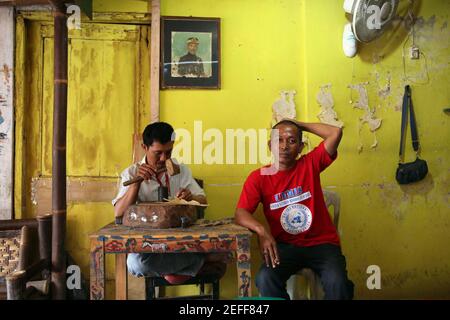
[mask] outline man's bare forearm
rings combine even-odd
[[[136,183],[131,185],[130,186],[125,194],[122,198],[118,200],[114,208],[116,218],[117,217],[121,217],[126,210],[131,204],[135,203],[137,199],[140,186],[140,183]]]
[[[252,214],[247,211],[246,210],[241,208],[237,208],[235,214],[235,219],[236,223],[249,229],[255,232],[260,236],[264,234],[265,230],[264,226],[255,219]]]
[[[341,128],[326,124],[320,123],[308,123],[296,121],[297,125],[304,131],[312,133],[317,135],[324,139],[326,139],[338,135],[341,130],[342,132]]]
[[[342,137],[343,132],[341,128],[326,124],[320,123],[307,123],[298,121],[294,119],[288,119],[295,122],[299,127],[303,131],[309,132],[318,136],[324,139],[325,147],[327,151],[330,155],[334,155],[336,152]]]

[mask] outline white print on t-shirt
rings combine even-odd
[[[281,215],[280,220],[282,226],[285,231],[291,234],[298,234],[306,231],[310,228],[312,221],[312,215],[310,210],[307,206],[300,204],[293,204],[284,209]]]
[[[275,193],[274,198],[275,202],[277,202],[291,198],[299,195],[302,194],[302,188],[301,186],[297,186],[297,187],[292,188],[276,194]]]
[[[297,196],[284,200],[277,202],[271,203],[270,205],[270,209],[273,210],[277,209],[296,203],[303,201],[311,197],[311,195],[309,191],[307,192],[306,192]]]

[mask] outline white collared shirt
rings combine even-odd
[[[190,190],[193,195],[201,195],[205,196],[205,192],[198,184],[192,176],[190,169],[185,164],[179,164],[180,168],[180,173],[173,176],[168,176],[170,188],[169,193],[169,197],[175,197],[179,190],[185,188]],[[139,189],[137,201],[141,202],[158,201],[158,191],[159,183],[153,179],[142,181]],[[123,187],[123,183],[137,176],[139,165],[146,163],[146,156],[138,163],[133,164],[122,172],[120,177],[121,177],[120,185],[118,194],[112,201],[113,206],[123,197],[130,186]],[[166,179],[164,174],[161,178],[162,185],[166,186]],[[173,162],[177,163],[176,160]]]

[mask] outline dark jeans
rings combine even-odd
[[[346,264],[345,257],[342,255],[340,247],[332,244],[325,244],[309,247],[298,247],[290,244],[282,243],[277,244],[280,259],[280,263],[276,268],[268,267],[263,263],[256,277],[256,284],[262,296],[283,298],[289,300],[289,296],[286,290],[286,282],[291,276],[303,268],[309,268],[319,275],[325,294],[325,299],[334,300],[349,300],[353,298],[354,285],[352,281],[347,278]]]

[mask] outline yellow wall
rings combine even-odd
[[[415,186],[399,187],[394,179],[397,160],[400,114],[398,106],[403,86],[402,46],[406,35],[403,28],[363,48],[360,55],[352,60],[344,57],[341,47],[343,26],[346,22],[341,1],[317,0],[242,0],[162,0],[162,15],[221,17],[222,90],[166,90],[161,92],[161,120],[169,122],[176,128],[185,128],[192,132],[194,120],[203,120],[203,129],[218,128],[224,133],[226,128],[268,128],[271,118],[271,106],[282,89],[294,89],[297,93],[296,100],[298,119],[317,121],[316,115],[321,112],[315,99],[321,85],[331,84],[337,112],[345,127],[339,158],[323,175],[322,184],[341,194],[341,213],[340,229],[350,277],[356,284],[355,298],[450,298],[450,251],[446,249],[449,238],[448,168],[449,150],[444,146],[449,136],[449,118],[441,110],[449,105],[449,28],[445,27],[450,11],[449,0],[426,0],[416,10],[421,20],[417,42],[427,56],[430,80],[428,85],[412,85],[422,147],[422,157],[428,161],[431,175]],[[232,216],[245,177],[257,165],[191,165],[195,177],[203,178],[210,205],[206,212],[209,219]],[[106,204],[86,204],[79,211],[77,203],[69,206],[68,231],[68,246],[85,273],[88,271],[88,247],[86,235],[107,221],[107,213],[98,214],[108,208]],[[384,120],[377,133],[378,149],[369,149],[374,136],[364,128],[358,135],[358,120],[364,113],[352,107],[348,100],[357,100],[357,93],[351,94],[347,85],[369,81],[368,89],[370,105],[377,108],[375,113]],[[94,1],[94,11],[145,11],[147,7],[144,1],[132,1],[125,7],[117,1]],[[235,265],[230,265],[221,286],[221,297],[234,298],[237,294]],[[366,287],[366,268],[373,264],[380,266],[382,274],[382,290],[369,291]],[[387,74],[391,75],[391,94],[384,100],[377,93],[386,83]],[[256,241],[252,241],[253,275],[257,272],[260,261]],[[410,71],[419,74],[425,68],[423,59],[413,64],[408,60]],[[357,150],[360,141],[365,147],[360,154]],[[319,140],[310,136],[313,147]],[[262,220],[262,211],[258,209],[257,216]]]
[[[271,1],[162,1],[161,15],[212,17],[221,17],[222,90],[167,90],[161,92],[161,119],[169,122],[176,127],[188,128],[193,134],[193,122],[200,119],[203,123],[203,130],[210,128],[219,128],[225,137],[225,130],[236,128],[248,129],[252,128],[261,129],[269,127],[271,119],[271,105],[279,96],[279,91],[283,89],[295,89],[298,97],[304,97],[301,37],[302,31],[301,16],[302,6],[300,1],[286,1],[282,3]],[[249,172],[257,168],[257,165],[236,165],[191,165],[194,175],[205,180],[205,189],[210,205],[205,214],[211,218],[232,217],[244,181]],[[237,279],[235,266],[229,265],[227,273],[221,284],[221,296],[225,298],[237,297]],[[252,270],[253,276],[257,272],[260,262],[256,239],[252,243],[253,266]],[[263,217],[259,209],[258,216]],[[258,294],[254,287],[253,294]]]
[[[297,115],[304,120],[317,121],[316,115],[321,112],[315,99],[321,85],[332,84],[336,112],[345,124],[344,136],[338,161],[323,174],[323,185],[331,187],[341,195],[342,203],[340,229],[350,277],[356,284],[355,298],[411,298],[450,297],[450,251],[444,248],[450,240],[449,234],[448,171],[449,150],[447,144],[450,132],[448,116],[441,110],[449,105],[449,47],[450,31],[446,24],[450,10],[449,2],[444,0],[423,1],[416,14],[425,22],[419,24],[417,43],[427,56],[430,81],[427,85],[412,85],[422,147],[422,156],[428,161],[430,174],[422,183],[400,188],[394,179],[397,162],[400,116],[398,107],[402,94],[403,83],[402,49],[405,33],[403,27],[362,49],[361,56],[351,59],[344,57],[341,47],[343,27],[347,20],[342,9],[342,1],[315,0],[293,1],[248,0],[242,1],[162,0],[162,15],[220,17],[222,21],[222,89],[218,91],[205,91],[169,90],[161,92],[161,119],[170,122],[176,127],[192,128],[194,120],[202,120],[204,128],[215,127],[223,131],[227,128],[267,128],[271,117],[271,107],[281,89],[296,89]],[[193,173],[205,180],[208,197],[211,204],[207,211],[208,216],[216,218],[232,215],[241,189],[241,184],[254,166],[227,165],[192,165]],[[368,81],[369,105],[377,108],[376,114],[384,120],[376,134],[379,144],[378,149],[369,149],[373,139],[366,126],[358,137],[358,119],[364,112],[349,105],[350,91],[346,86]],[[373,263],[381,267],[382,290],[369,291],[365,284],[367,279],[366,268]],[[235,271],[229,270],[222,285],[222,296],[235,297]],[[386,85],[389,72],[391,76],[391,94],[384,100],[378,96],[378,90]],[[252,272],[256,273],[259,256],[254,243]],[[420,74],[420,69],[407,60],[409,71]],[[364,151],[359,154],[357,149],[360,139],[364,145]],[[383,55],[379,62],[373,63],[372,55]],[[312,137],[313,146],[319,141]],[[413,161],[410,151],[408,160]],[[353,100],[358,97],[354,91]],[[400,10],[404,13],[404,3]]]

